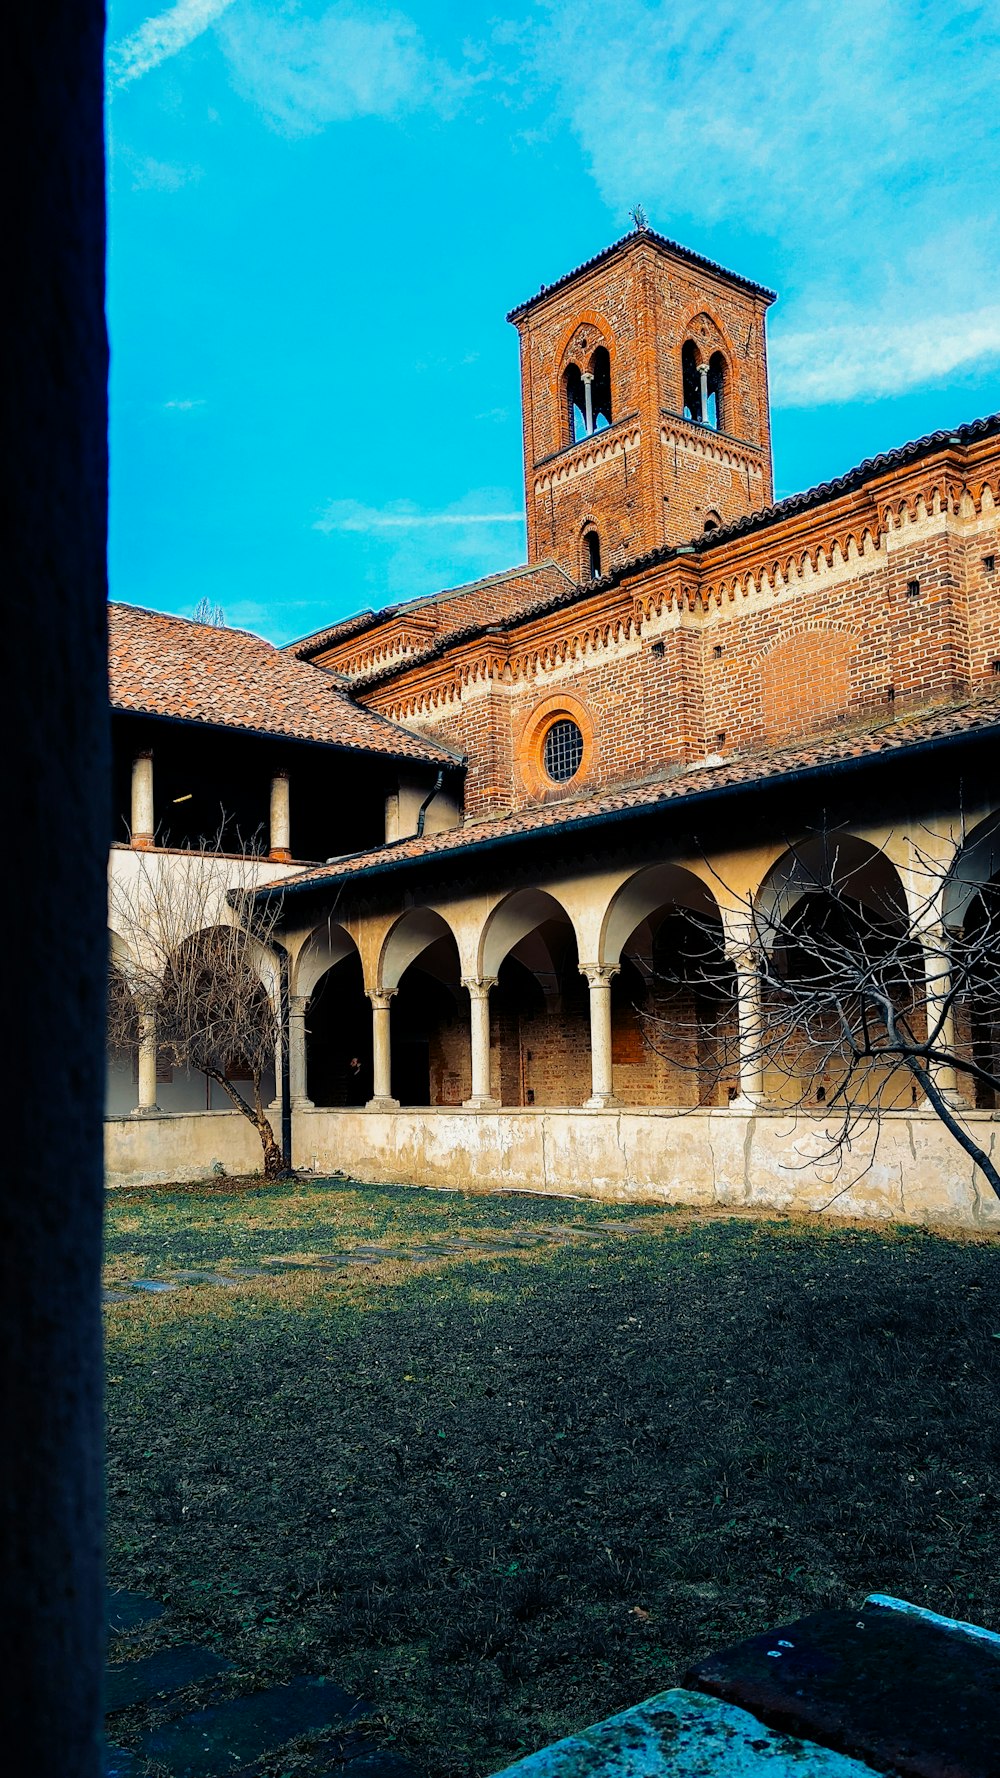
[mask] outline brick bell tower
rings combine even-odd
[[[520,334],[525,482],[529,562],[554,559],[579,582],[597,578],[617,563],[667,544],[684,542],[771,503],[773,497],[764,318],[775,294],[690,252],[643,226],[516,308],[508,316]]]

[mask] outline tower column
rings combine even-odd
[[[709,404],[709,394],[708,383],[709,367],[707,363],[702,362],[696,366],[699,379],[700,393],[700,423],[708,426]]]
[[[585,411],[585,431],[587,436],[592,436],[594,429],[593,400],[592,388],[593,382],[593,372],[585,371],[580,374],[584,389]]]

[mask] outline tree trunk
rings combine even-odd
[[[223,1089],[235,1107],[254,1126],[261,1142],[263,1153],[263,1171],[265,1179],[278,1179],[284,1172],[283,1156],[280,1145],[275,1136],[261,1097],[259,1079],[253,1080],[254,1104],[250,1105],[222,1073],[214,1070],[205,1070]]]

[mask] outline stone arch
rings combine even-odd
[[[682,908],[708,919],[720,917],[717,899],[706,883],[691,870],[671,863],[659,863],[641,869],[623,883],[611,899],[602,924],[599,961],[605,967],[614,967],[619,961],[624,944],[637,927],[652,914],[666,906]]]
[[[897,868],[884,850],[850,832],[813,834],[785,850],[767,871],[753,899],[753,918],[764,959],[760,986],[763,1027],[770,1032],[762,1071],[765,1099],[814,1106],[837,1102],[849,1076],[851,1101],[899,1110],[914,1105],[919,1096],[908,1069],[878,1058],[852,1065],[841,1022],[844,1016],[854,1020],[859,1035],[871,1013],[851,984],[862,978],[846,963],[842,990],[831,995],[830,960],[856,952],[863,972],[875,965],[886,970],[885,981],[898,1012],[909,1017],[917,1033],[926,1018],[923,953],[911,930],[906,889]]]
[[[995,811],[978,823],[958,846],[944,885],[942,900],[942,916],[944,925],[949,932],[956,933],[961,930],[971,903],[980,892],[1000,871],[1000,811]]]
[[[396,920],[383,942],[377,969],[376,988],[379,993],[395,993],[407,968],[440,939],[451,939],[458,948],[457,936],[447,920],[434,908],[423,906],[409,909]]]
[[[294,969],[292,993],[308,999],[324,974],[338,963],[358,952],[357,944],[345,927],[330,919],[311,933],[299,950]]]
[[[495,977],[504,959],[544,922],[554,919],[568,921],[576,936],[573,919],[566,907],[550,892],[534,888],[525,888],[513,892],[491,911],[484,926],[479,945],[479,973],[481,977]]]

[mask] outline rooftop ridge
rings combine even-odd
[[[338,641],[346,641],[403,614],[468,596],[492,586],[542,573],[555,571],[562,576],[570,587],[576,585],[563,568],[552,559],[546,558],[536,563],[521,564],[452,588],[444,588],[432,594],[421,595],[409,600],[397,601],[378,609],[370,608],[284,645],[283,652],[305,659]]]
[[[505,318],[510,322],[514,322],[535,305],[583,274],[604,263],[615,254],[640,240],[646,240],[693,265],[718,274],[743,288],[763,297],[770,303],[776,300],[776,292],[747,278],[696,252],[646,226],[629,232],[587,260],[547,285],[543,284],[535,294],[510,310]]]

